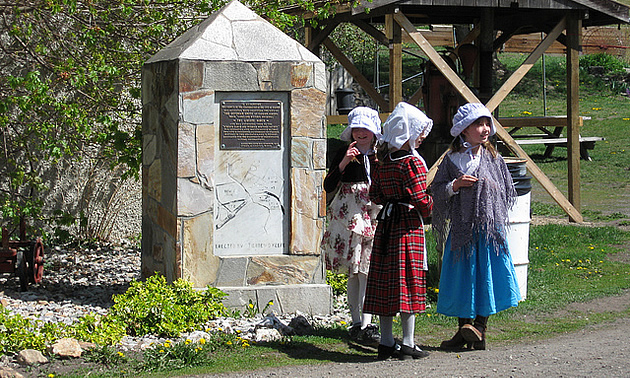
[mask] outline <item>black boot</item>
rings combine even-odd
[[[457,333],[449,340],[446,340],[441,343],[440,348],[447,350],[460,350],[465,348],[465,347],[470,349],[472,346],[472,344],[465,340],[461,332],[463,326],[468,325],[472,325],[474,319],[462,318],[458,318],[459,326]]]
[[[474,321],[474,327],[480,332],[482,337],[480,341],[473,342],[473,348],[477,350],[486,350],[486,336],[485,338],[486,333],[488,317],[477,316]]]

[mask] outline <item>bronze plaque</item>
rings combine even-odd
[[[277,150],[281,148],[282,101],[260,100],[258,101],[221,101],[220,106],[220,149],[225,150]]]

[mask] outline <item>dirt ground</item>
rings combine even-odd
[[[602,324],[584,329],[578,332],[567,334],[536,342],[520,342],[512,344],[491,345],[484,351],[446,352],[434,348],[424,347],[432,354],[424,359],[408,361],[389,360],[380,362],[344,363],[334,363],[311,366],[291,366],[267,370],[219,375],[205,375],[196,377],[405,377],[413,376],[430,377],[624,377],[630,377],[630,318],[621,318],[612,323]],[[584,303],[575,303],[572,309],[587,313],[602,312],[619,312],[627,310],[630,306],[630,291],[620,296],[604,298]]]

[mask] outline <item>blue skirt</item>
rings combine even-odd
[[[486,317],[512,307],[516,307],[521,299],[519,288],[513,263],[506,244],[499,247],[499,254],[488,242],[486,234],[482,233],[475,236],[472,245],[472,255],[467,248],[459,253],[450,250],[451,240],[450,234],[445,244],[438,295],[437,312],[447,316],[452,316],[460,318],[474,318],[478,315]]]

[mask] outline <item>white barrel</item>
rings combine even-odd
[[[529,261],[528,257],[529,237],[529,229],[531,220],[530,213],[531,192],[518,196],[514,205],[508,213],[509,221],[509,226],[507,230],[507,240],[508,246],[514,265],[520,292],[523,301],[527,297],[527,285],[528,267]]]

